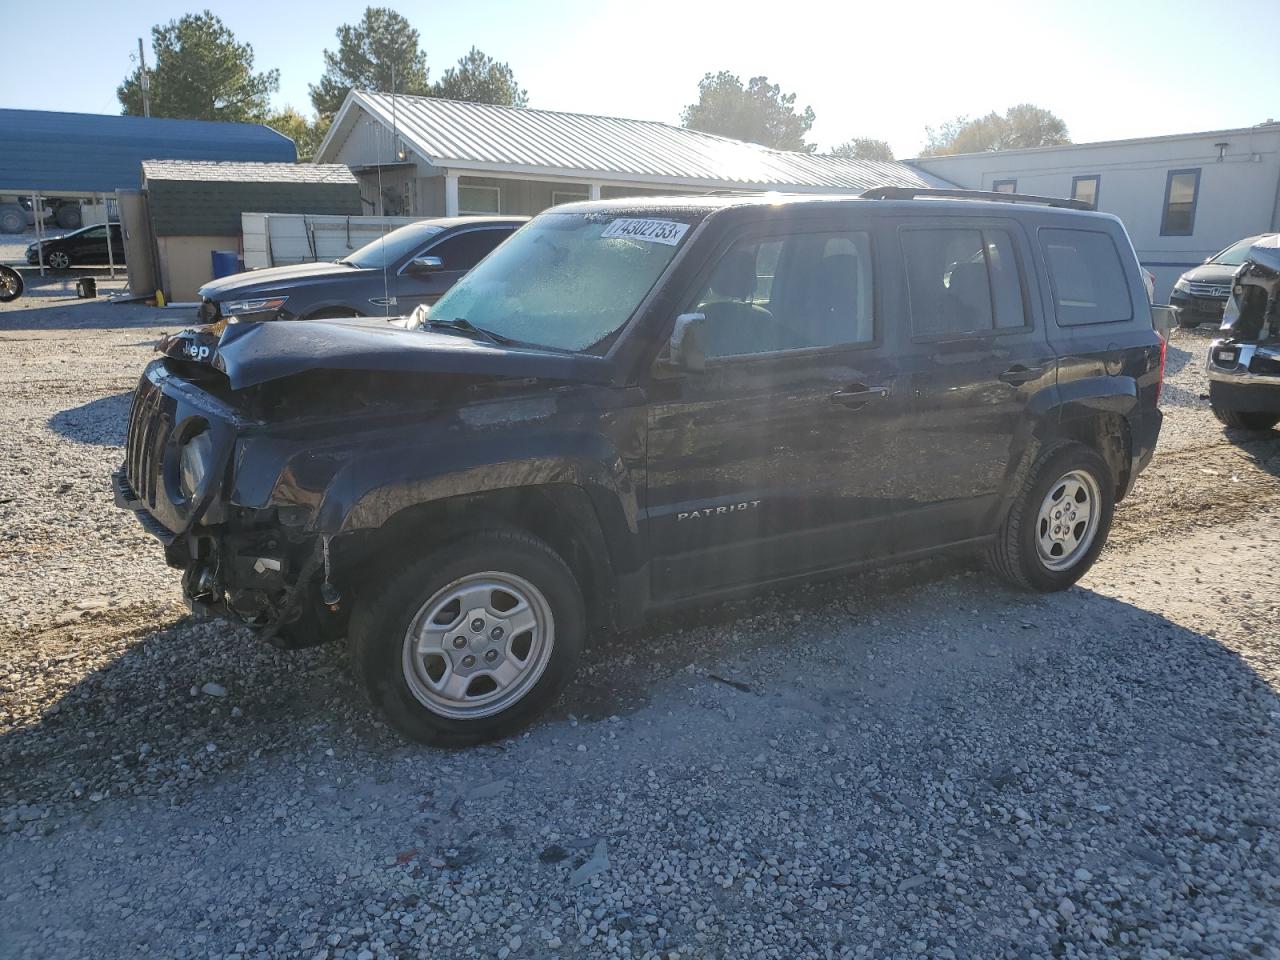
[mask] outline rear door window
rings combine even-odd
[[[926,338],[988,334],[996,330],[1022,329],[1028,325],[1021,269],[1013,240],[1006,230],[995,228],[903,228],[900,233],[907,275],[913,336]]]
[[[1106,232],[1047,228],[1039,231],[1040,241],[1048,267],[1057,319],[1060,325],[1076,325],[1123,322],[1133,318],[1133,309],[1128,285],[1118,250],[1112,239]]]

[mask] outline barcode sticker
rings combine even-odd
[[[676,246],[689,228],[689,224],[675,221],[651,219],[635,219],[621,218],[613,221],[601,234],[601,238],[625,238]]]

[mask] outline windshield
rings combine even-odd
[[[375,240],[339,261],[363,269],[383,269],[388,268],[416,251],[432,237],[442,232],[443,228],[424,223],[415,223],[403,226]]]
[[[1237,242],[1214,257],[1210,262],[1223,265],[1236,266],[1242,265],[1247,258],[1250,248],[1259,238],[1251,237]]]
[[[472,325],[513,340],[561,350],[582,351],[601,343],[623,326],[674,257],[692,225],[665,217],[639,219],[592,213],[547,213],[536,218],[512,236],[462,279],[429,310],[430,322],[466,320]]]

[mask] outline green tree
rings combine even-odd
[[[318,84],[308,87],[312,103],[321,119],[331,119],[352,89],[420,95],[430,95],[426,53],[421,50],[419,34],[402,15],[387,7],[367,7],[359,24],[344,24],[337,29],[338,50],[324,50],[325,71]]]
[[[259,121],[268,111],[270,94],[279,88],[279,71],[254,72],[254,53],[251,45],[237,42],[233,33],[211,11],[188,15],[151,29],[155,64],[149,72],[151,116],[159,117],[227,121]],[[140,72],[138,67],[118,86],[117,95],[125,115],[143,115],[143,101]]]
[[[994,151],[1071,143],[1065,122],[1049,111],[1031,104],[1024,103],[1009,108],[1003,116],[993,112],[978,118],[959,117],[936,128],[926,126],[926,144],[921,156],[931,156]]]
[[[875,161],[893,161],[894,157],[892,149],[886,141],[872,138],[853,138],[836,147],[831,151],[833,155],[842,157]]]
[[[330,125],[330,120],[317,117],[311,120],[291,106],[287,106],[269,115],[263,121],[266,125],[292,139],[296,145],[298,162],[313,162],[319,146]]]
[[[698,102],[687,106],[682,113],[682,123],[688,128],[748,141],[779,149],[813,152],[816,146],[804,140],[816,117],[811,107],[806,106],[802,112],[795,108],[796,94],[782,94],[779,85],[769,83],[767,77],[762,76],[751,78],[745,88],[738,77],[725,70],[715,74],[707,73],[700,82]]]
[[[498,62],[473,46],[467,55],[459,59],[457,65],[446,70],[432,90],[432,95],[448,99],[522,107],[527,106],[527,92],[516,84],[513,72],[506,62]]]

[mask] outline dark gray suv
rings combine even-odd
[[[245,322],[167,337],[137,386],[115,495],[161,542],[194,611],[226,616],[286,648],[347,637],[358,681],[396,729],[418,740],[455,746],[507,735],[531,721],[565,689],[587,641],[661,610],[953,549],[983,548],[1002,577],[1026,590],[1063,590],[1088,570],[1106,541],[1114,507],[1152,458],[1162,419],[1157,405],[1166,359],[1133,247],[1120,221],[1075,201],[951,190],[879,188],[861,198],[800,196],[631,198],[565,205],[537,216],[413,324],[369,318],[290,325]]]
[[[409,314],[418,305],[430,305],[440,298],[453,284],[526,221],[526,217],[456,217],[425,220],[396,229],[334,263],[307,263],[252,271],[212,281],[201,288],[200,321],[209,323],[230,315],[249,320],[331,319],[345,317]]]

